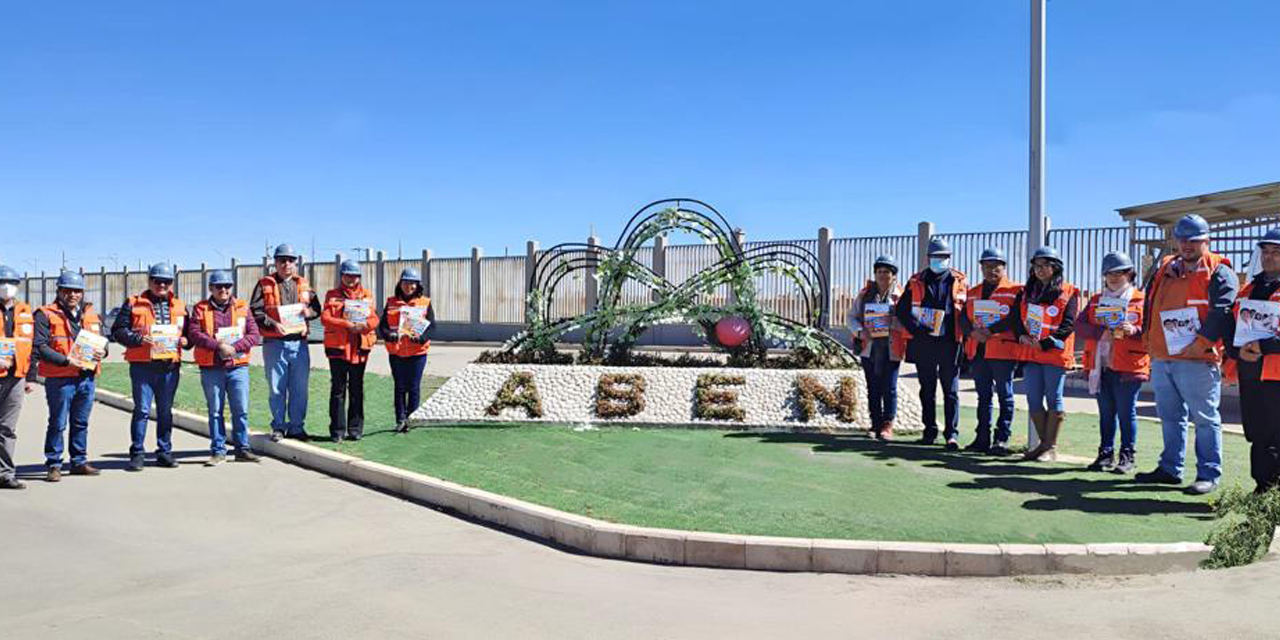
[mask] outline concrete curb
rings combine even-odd
[[[738,569],[855,574],[903,574],[960,577],[1079,573],[1119,575],[1160,573],[1195,570],[1212,549],[1201,543],[1129,544],[966,544],[868,541],[771,537],[649,528],[613,523],[579,516],[291,440],[275,442],[263,434],[252,435],[252,448],[271,457],[521,533],[585,555],[661,564]],[[174,426],[201,436],[208,436],[206,416],[174,410]],[[134,402],[124,395],[98,389],[97,401],[130,412]],[[1280,554],[1280,532],[1268,555]]]

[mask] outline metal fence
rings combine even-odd
[[[873,265],[877,257],[884,255],[891,257],[898,263],[903,274],[913,272],[918,262],[918,235],[913,235],[853,238],[837,238],[832,240],[830,276],[832,299],[831,326],[846,326],[848,322],[848,311],[857,295],[872,277]]]

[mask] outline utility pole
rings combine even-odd
[[[1029,178],[1029,197],[1027,254],[1028,260],[1035,249],[1044,244],[1045,234],[1044,214],[1045,142],[1045,117],[1044,113],[1045,93],[1046,15],[1047,0],[1031,0],[1030,77]]]

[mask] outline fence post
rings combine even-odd
[[[819,327],[825,330],[830,328],[832,315],[834,307],[833,292],[831,273],[832,259],[832,229],[828,227],[820,227],[818,231],[818,258],[821,275],[821,293],[823,297],[823,303],[819,310]]]
[[[423,291],[425,296],[431,297],[431,280],[430,273],[431,253],[431,249],[423,249],[421,259],[421,274]]]
[[[23,272],[24,280],[24,300],[30,304],[32,299],[31,296],[31,290],[30,273],[25,271]],[[35,306],[43,306],[44,302],[42,300],[40,305],[32,305]]]
[[[599,285],[595,269],[589,269],[585,277],[585,310],[588,312],[592,311],[598,306],[598,287]],[[599,240],[595,235],[587,237],[587,244],[592,248],[597,247]]]
[[[105,315],[108,311],[107,306],[107,290],[106,271],[105,266],[100,266],[100,283],[101,288],[99,297],[100,299],[100,304],[99,308],[101,313]]]
[[[44,304],[48,304],[47,285],[45,273],[42,269],[40,276],[41,280],[41,298]]]
[[[655,274],[664,280],[666,279],[666,250],[667,242],[665,234],[659,234],[654,240],[652,262],[652,268]],[[657,301],[660,295],[659,291],[655,289],[651,293],[651,300]]]
[[[378,314],[381,314],[383,305],[386,298],[385,291],[385,275],[384,270],[385,258],[383,249],[377,252],[375,279],[375,308]]]
[[[918,224],[917,243],[918,254],[916,271],[922,271],[929,266],[928,247],[929,241],[935,232],[933,223],[927,221],[923,221]]]
[[[482,251],[480,247],[473,246],[471,252],[470,275],[470,322],[473,338],[479,339],[481,314],[481,301],[480,262],[482,255]]]
[[[129,290],[128,273],[128,267],[126,263],[122,267],[122,277],[121,288],[126,298],[132,294]],[[108,312],[110,309],[104,309],[104,312]]]
[[[526,253],[525,272],[526,294],[525,300],[522,303],[522,307],[518,310],[518,316],[528,323],[527,304],[528,296],[532,293],[536,284],[532,281],[535,274],[537,259],[537,254],[539,247],[539,243],[533,239],[526,242]]]
[[[236,258],[232,256],[230,263],[230,267],[232,278],[232,290],[233,296],[238,297],[241,295],[238,287],[238,262]]]

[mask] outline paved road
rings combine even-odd
[[[206,441],[182,432],[176,435],[181,467],[130,474],[121,470],[127,443],[127,414],[100,405],[95,408],[90,446],[94,462],[105,469],[98,478],[69,477],[55,486],[36,480],[45,412],[40,390],[29,399],[20,424],[18,456],[29,490],[0,493],[0,573],[8,584],[0,600],[0,638],[420,638],[425,637],[688,638],[871,637],[923,638],[1080,637],[1273,637],[1280,582],[1280,563],[1267,563],[1235,571],[1132,578],[955,579],[787,574],[652,566],[577,556],[277,461],[203,469]]]

